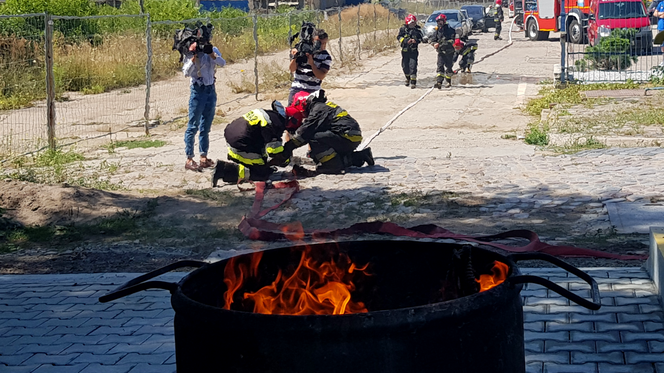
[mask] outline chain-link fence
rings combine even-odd
[[[396,30],[401,24],[398,11],[378,4],[362,4],[358,6],[244,16],[235,18],[210,18],[179,21],[152,21],[149,14],[78,17],[53,16],[44,14],[12,16],[0,16],[0,149],[0,161],[49,146],[54,147],[95,138],[109,140],[112,134],[127,130],[148,132],[151,124],[187,116],[189,81],[182,76],[178,52],[172,51],[174,31],[198,21],[211,23],[214,27],[212,43],[220,49],[228,63],[243,64],[240,74],[226,74],[222,68],[216,75],[235,93],[244,93],[248,96],[290,86],[287,51],[291,46],[290,39],[299,29],[303,21],[313,22],[328,33],[330,40],[327,47],[337,64],[352,65],[368,52],[375,53],[396,45]]]
[[[593,2],[589,13],[571,12],[567,19],[567,35],[563,52],[566,72],[564,76],[566,79],[588,83],[603,82],[663,82],[664,65],[661,46],[653,44],[656,27],[649,16],[641,0],[622,0],[613,2]]]

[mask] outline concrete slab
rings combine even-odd
[[[611,224],[614,225],[618,234],[640,233],[645,234],[649,234],[651,226],[664,226],[664,203],[648,203],[644,204],[630,203],[607,203],[606,206]]]
[[[661,305],[664,303],[662,288],[662,283],[664,283],[664,227],[650,227],[650,242],[649,257],[645,266],[656,288],[656,292]]]

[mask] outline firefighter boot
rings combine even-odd
[[[411,80],[410,83],[411,89],[415,89],[416,87],[416,80],[417,82],[416,76],[412,75],[414,76],[411,76]]]
[[[443,78],[441,77],[437,77],[437,80],[434,86],[434,88],[440,89],[442,88],[442,84]]]
[[[340,156],[337,155],[331,159],[324,162],[317,166],[316,171],[319,174],[343,174],[345,170],[345,166],[343,161]]]
[[[406,80],[405,85],[405,86],[409,86],[411,81],[411,79],[410,75],[405,75]]]
[[[445,79],[445,83],[444,87],[446,88],[450,88],[451,86],[451,78],[447,78]]]
[[[217,161],[216,165],[213,172],[211,181],[212,187],[216,187],[219,180],[229,183],[237,183],[239,179],[239,166],[234,163],[222,161]]]
[[[373,156],[371,152],[371,148],[368,147],[360,151],[353,152],[351,155],[351,162],[352,166],[358,167],[362,167],[366,161],[368,166],[373,166],[375,163]]]
[[[466,72],[469,73],[471,73],[471,65],[469,64],[466,68]]]
[[[494,38],[494,40],[503,40],[501,36],[499,35],[501,34],[495,33]]]

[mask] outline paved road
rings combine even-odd
[[[173,313],[167,292],[154,290],[135,294],[113,302],[102,304],[96,298],[137,274],[91,274],[87,275],[44,275],[0,276],[0,372],[126,373],[175,372]],[[589,311],[538,285],[527,285],[522,292],[524,308],[527,372],[640,373],[664,372],[664,317],[656,296],[654,286],[642,268],[594,268],[587,271],[598,281],[602,299],[602,308],[598,311]],[[588,285],[558,269],[526,269],[525,273],[545,277],[584,297],[589,297]],[[183,274],[162,275],[164,281],[178,281]]]

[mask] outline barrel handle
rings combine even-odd
[[[185,267],[194,267],[199,268],[206,264],[206,262],[190,260],[183,260],[171,264],[158,269],[135,278],[131,280],[99,298],[100,303],[105,303],[141,291],[153,288],[168,290],[172,293],[178,287],[178,283],[173,283],[161,281],[145,281],[171,271],[177,269]]]
[[[590,285],[590,292],[592,301],[583,298],[546,279],[537,276],[527,275],[519,275],[510,277],[506,280],[512,284],[531,283],[535,283],[543,286],[574,302],[579,305],[592,310],[596,310],[600,309],[601,305],[600,295],[598,285],[591,276],[577,268],[553,256],[543,253],[518,253],[510,255],[507,258],[512,260],[514,263],[525,260],[542,260],[555,265],[577,276],[582,279]]]

